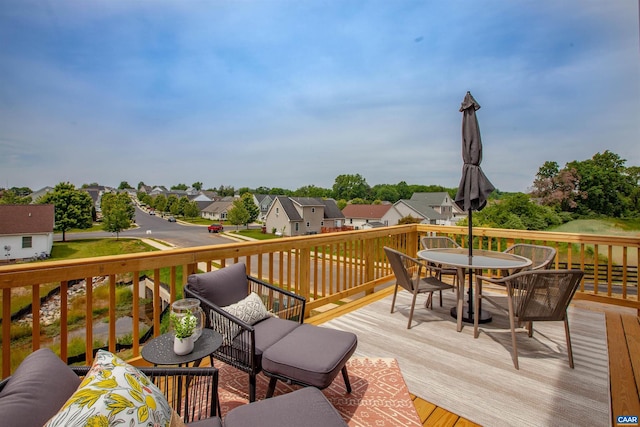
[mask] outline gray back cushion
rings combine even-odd
[[[2,417],[0,424],[22,427],[42,426],[50,418],[58,412],[70,396],[75,392],[81,381],[77,375],[56,355],[49,348],[42,348],[26,357],[10,378],[8,382],[0,393],[0,413]]]
[[[190,290],[205,299],[221,307],[235,303],[247,297],[248,293],[248,282],[246,272],[246,268],[244,263],[239,263],[210,272],[190,275],[187,280],[188,285]]]

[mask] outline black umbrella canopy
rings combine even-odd
[[[495,188],[484,174],[480,167],[482,159],[482,143],[476,113],[480,106],[473,97],[470,92],[467,92],[460,108],[460,112],[463,112],[462,131],[462,150],[463,164],[462,175],[457,193],[455,199],[456,204],[465,211],[476,210],[480,210],[484,208],[488,197]]]
[[[468,247],[470,262],[473,256],[473,240],[472,211],[483,209],[491,192],[495,189],[479,166],[482,160],[482,143],[476,113],[480,106],[468,91],[459,110],[463,113],[462,128],[462,150],[463,164],[462,175],[455,199],[455,203],[462,209],[468,212]],[[479,316],[482,323],[491,319],[490,315],[482,313],[481,307],[477,307],[477,312],[474,312],[473,302],[472,269],[470,268],[468,274],[469,278],[467,314],[463,315],[463,320],[467,322],[473,322],[474,316]]]

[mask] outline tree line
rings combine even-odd
[[[538,170],[529,193],[505,193],[495,190],[487,207],[473,216],[474,225],[499,228],[542,230],[572,219],[600,217],[631,218],[640,218],[640,166],[626,166],[626,160],[609,150],[595,154],[591,159],[567,162],[561,169],[556,161],[546,161]],[[410,185],[403,181],[396,184],[382,184],[370,186],[361,174],[343,174],[336,177],[332,188],[323,188],[312,185],[303,186],[294,191],[281,188],[258,187],[254,189],[243,187],[237,191],[242,195],[229,213],[231,224],[247,224],[258,218],[259,210],[252,200],[251,193],[297,197],[334,198],[341,209],[349,203],[356,204],[393,202],[410,198],[414,192],[448,192],[453,199],[458,189],[435,185]],[[55,207],[56,230],[63,232],[72,228],[88,228],[96,218],[91,199],[88,194],[69,183],[59,183],[53,191],[40,198],[36,203],[53,203]],[[184,197],[158,195],[154,198],[139,192],[140,201],[160,211],[187,217],[199,217],[197,205]],[[110,195],[102,207],[105,230],[115,232],[127,219],[133,220],[131,200],[123,196],[112,200]],[[24,187],[14,187],[9,189],[0,190],[0,204],[22,204],[31,203],[31,189]],[[217,189],[218,195],[233,195],[237,192],[230,186],[221,186]],[[123,180],[119,189],[130,189],[130,185]],[[187,189],[186,184],[178,184],[171,189]],[[202,188],[202,182],[195,182],[192,188]],[[145,183],[139,182],[139,188]]]

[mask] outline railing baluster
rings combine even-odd
[[[67,361],[68,357],[68,282],[63,280],[60,284],[60,323],[61,327],[60,342],[60,356],[63,361]],[[40,299],[38,295],[37,311],[34,304],[34,320],[37,316],[39,320],[40,304]],[[34,351],[39,347],[39,343],[37,347],[34,344]],[[39,337],[40,335],[36,335],[34,331],[34,337]]]
[[[32,286],[32,351],[37,350],[40,346],[40,341],[39,343],[40,335],[40,285],[38,284]],[[66,328],[66,322],[62,324],[62,318],[61,321],[61,325],[64,331]],[[61,292],[62,290],[62,284],[61,286]],[[64,357],[63,360],[67,360]]]

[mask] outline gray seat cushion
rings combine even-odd
[[[246,268],[244,263],[238,263],[230,266],[206,273],[194,274],[189,275],[187,281],[190,289],[195,293],[205,299],[208,300],[221,307],[227,306],[243,299],[248,296],[248,282],[246,272]]]
[[[255,332],[255,343],[256,351],[261,353],[297,328],[301,326],[301,324],[297,322],[289,320],[272,317],[269,317],[253,325]]]
[[[186,426],[191,427],[222,427],[223,425],[219,417],[213,417],[211,418],[194,421],[186,424]]]
[[[357,336],[353,333],[326,328],[307,324],[303,324],[264,351],[262,359],[263,370],[275,375],[287,378],[299,383],[313,386],[321,389],[330,385],[357,347]]]
[[[348,426],[337,411],[319,390],[313,387],[309,387],[286,394],[235,408],[228,413],[224,420],[225,427],[298,427],[302,426],[309,427],[343,427]]]
[[[10,378],[4,388],[0,393],[0,413],[2,417],[0,424],[5,422],[14,427],[26,427],[41,426],[60,410],[69,397],[75,392],[81,382],[78,376],[56,355],[48,347],[36,351],[25,358]]]

